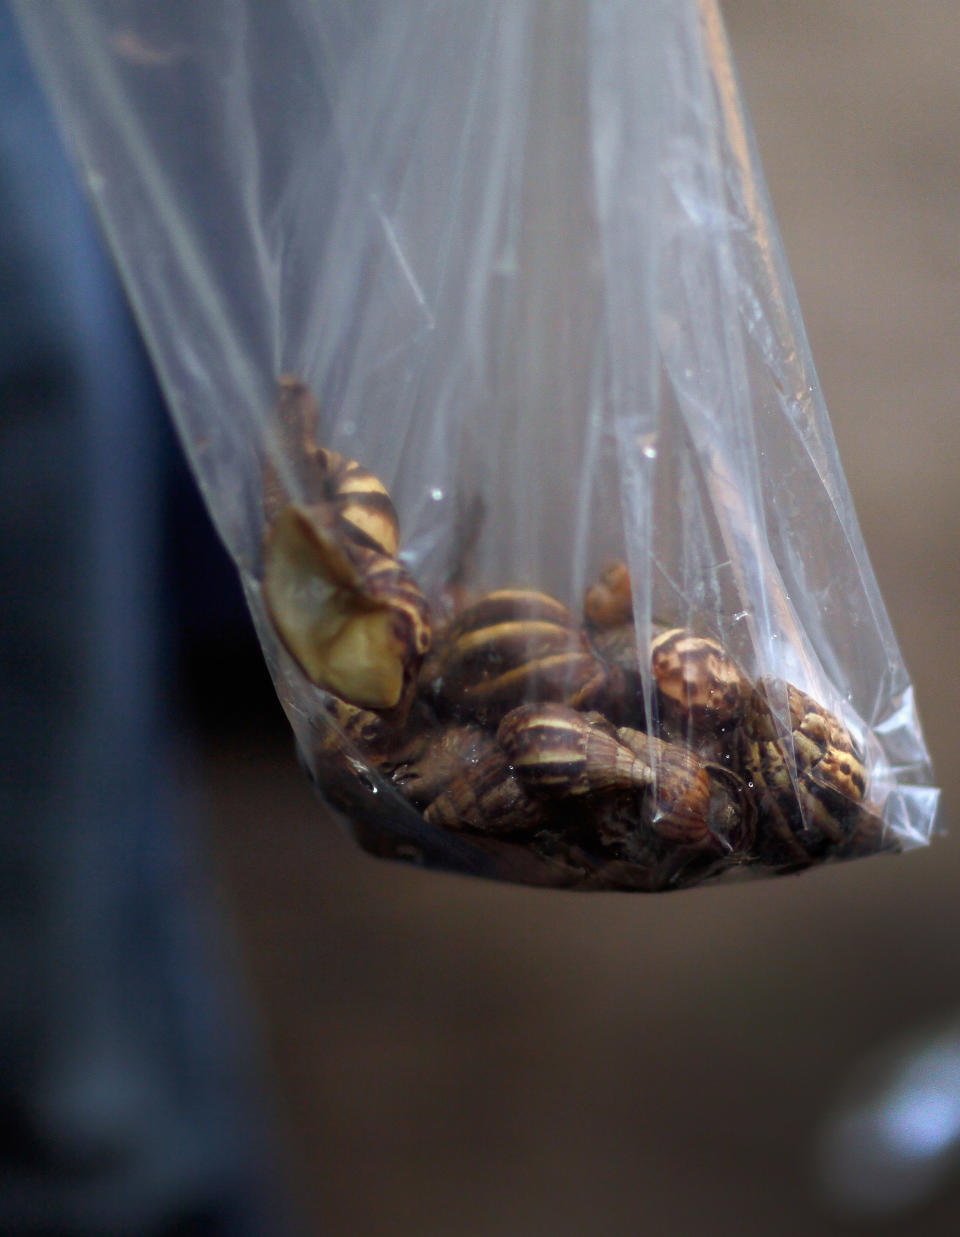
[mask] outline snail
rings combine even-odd
[[[607,695],[614,696],[623,688],[615,673],[596,658],[567,608],[547,595],[528,590],[502,590],[486,595],[457,618],[424,667],[421,681],[441,713],[494,725],[503,714],[526,700],[564,701],[578,708],[596,707]]]
[[[604,570],[595,584],[587,591],[584,601],[584,617],[588,627],[598,629],[614,628],[631,622],[633,618],[633,603],[631,585],[628,569],[625,563],[619,561],[611,564]]]
[[[479,761],[466,767],[450,786],[429,805],[422,815],[428,823],[456,831],[472,830],[491,835],[511,835],[529,833],[546,822],[550,814],[550,805],[544,800],[530,795],[510,766],[506,756],[498,747],[492,747]]]
[[[363,466],[315,443],[319,410],[310,389],[296,378],[284,377],[280,382],[277,417],[281,434],[299,448],[296,456],[304,502],[286,502],[277,474],[269,467],[264,482],[268,527],[264,543],[262,593],[266,611],[281,642],[309,680],[350,706],[364,710],[398,710],[393,723],[403,720],[414,698],[417,671],[433,639],[429,606],[412,575],[398,560],[399,530],[396,511],[384,484]]]
[[[839,718],[792,684],[771,678],[760,679],[747,710],[739,740],[740,772],[754,788],[760,813],[757,849],[766,863],[806,866],[814,861],[862,847],[867,837],[883,838],[882,822],[873,807],[865,802],[868,787],[866,770],[851,736]],[[784,734],[776,719],[772,702],[786,701],[790,731]]]
[[[421,810],[428,807],[468,768],[478,763],[494,746],[490,735],[479,726],[454,724],[445,727],[425,729],[416,734],[403,748],[387,756],[381,763],[381,770],[393,785],[411,802]]]
[[[315,438],[320,415],[316,399],[306,384],[288,374],[279,381],[276,419],[290,464],[297,500],[303,508],[320,508],[315,517],[328,523],[339,537],[379,551],[390,557],[396,556],[399,544],[399,527],[397,513],[385,485],[362,465],[318,444]],[[291,500],[291,495],[268,460],[264,482],[264,499],[268,520],[272,521]]]
[[[696,746],[698,741],[717,737],[734,727],[742,716],[750,689],[749,681],[720,643],[712,638],[696,635],[687,629],[675,628],[660,633],[652,640],[650,652],[651,673],[656,692],[658,724],[673,738],[683,738]]]
[[[497,732],[497,742],[506,754],[512,768],[527,788],[539,794],[577,796],[619,790],[644,789],[650,784],[650,768],[617,739],[615,730],[598,714],[583,714],[559,704],[538,703],[524,705],[514,709],[503,718]]]
[[[330,508],[290,505],[281,511],[268,530],[264,553],[263,596],[267,612],[282,643],[309,680],[349,703],[366,709],[392,709],[412,690],[415,675],[432,639],[428,604],[410,573],[393,557],[345,538]]]
[[[745,852],[752,837],[748,800],[736,788],[739,779],[729,771],[703,764],[690,750],[624,726],[611,733],[605,722],[557,704],[522,705],[503,718],[496,737],[518,778],[532,794],[562,797],[602,795],[630,792],[639,797],[638,819],[661,841],[681,847],[716,847],[723,851]]]

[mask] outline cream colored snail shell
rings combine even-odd
[[[431,635],[428,606],[414,580],[398,561],[375,550],[345,542],[327,507],[305,508],[292,503],[279,513],[268,531],[264,554],[263,600],[280,640],[309,679],[350,704],[367,709],[390,709],[400,702],[405,686],[429,647]]]

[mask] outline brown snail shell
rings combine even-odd
[[[588,629],[588,636],[591,647],[601,663],[607,668],[608,678],[604,696],[597,706],[607,712],[618,723],[641,729],[646,729],[646,714],[635,627],[631,621],[616,626]]]
[[[503,718],[497,731],[497,740],[507,757],[512,768],[528,790],[547,795],[582,795],[620,790],[645,789],[651,782],[651,769],[604,728],[595,724],[581,713],[559,704],[541,703],[524,705],[514,709]]]
[[[387,709],[397,707],[430,644],[431,631],[428,604],[411,576],[395,558],[345,539],[329,507],[306,508],[292,503],[279,513],[268,530],[264,553],[263,595],[268,614],[284,646],[310,680],[349,703],[366,709]]]
[[[489,834],[500,835],[528,832],[541,826],[550,810],[546,802],[529,795],[511,769],[504,753],[495,747],[457,778],[425,809],[424,818],[428,823],[453,830],[474,830]]]
[[[883,830],[869,823],[874,811],[863,805],[868,785],[867,773],[849,731],[836,716],[794,685],[766,677],[758,682],[747,712],[739,753],[740,772],[754,788],[759,808],[757,848],[765,862],[797,867],[847,851],[855,834],[861,848],[868,836],[883,837]],[[784,734],[774,711],[774,704],[786,700],[790,731]]]
[[[457,616],[453,629],[459,633],[473,631],[502,622],[526,620],[536,620],[570,628],[575,627],[574,617],[565,605],[548,595],[535,590],[519,589],[500,589],[486,594]]]
[[[611,564],[604,570],[596,583],[587,591],[584,601],[584,617],[588,626],[600,629],[619,626],[632,621],[633,613],[633,600],[628,568],[624,562],[620,561]]]
[[[326,702],[326,715],[320,747],[324,750],[342,749],[344,742],[357,748],[361,754],[372,761],[376,761],[398,746],[403,720],[391,712],[378,712],[358,707],[331,695]]]
[[[481,599],[453,623],[423,669],[422,683],[442,714],[493,724],[509,710],[528,700],[569,701],[585,708],[595,707],[615,685],[608,670],[594,657],[566,607],[546,595],[528,590],[500,590]]]
[[[860,805],[853,818],[847,835],[836,851],[836,858],[843,859],[861,857],[884,852],[890,853],[902,850],[902,843],[874,805],[865,803]]]
[[[619,741],[650,767],[650,787],[644,800],[644,816],[650,828],[664,841],[672,845],[697,848],[718,845],[717,829],[727,831],[737,812],[724,789],[718,790],[706,767],[689,748],[622,726],[617,732]]]
[[[475,725],[451,725],[439,733],[432,729],[420,733],[401,750],[392,755],[381,764],[381,770],[406,798],[422,810],[428,806],[454,783],[491,752],[494,745],[488,732]]]

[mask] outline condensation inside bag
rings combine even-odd
[[[29,40],[85,171],[211,513],[240,570],[265,654],[308,771],[366,849],[435,866],[539,884],[581,888],[672,889],[727,875],[774,872],[928,841],[937,799],[909,683],[856,523],[715,5],[709,0],[504,0],[484,5],[371,0],[352,6],[205,0],[186,7],[19,5]]]

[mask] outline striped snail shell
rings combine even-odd
[[[344,742],[355,747],[367,758],[375,761],[397,746],[400,734],[399,720],[390,713],[378,712],[355,706],[335,696],[329,696],[325,705],[325,717],[315,723],[323,726],[323,735],[320,745],[321,750],[342,750]]]
[[[714,735],[730,730],[742,714],[751,685],[720,643],[708,637],[698,636],[686,629],[675,628],[659,634],[652,642],[650,655],[652,675],[657,694],[658,718],[672,737],[683,737],[695,741],[705,735]]]
[[[309,386],[295,377],[286,374],[279,380],[276,419],[283,451],[288,459],[297,497],[304,507],[318,506],[326,509],[322,518],[337,524],[340,536],[390,556],[396,556],[399,543],[399,532],[397,515],[387,489],[379,479],[358,463],[317,444],[316,438],[320,417],[319,406]],[[271,520],[293,495],[284,489],[276,472],[268,462],[265,478],[265,506]]]
[[[650,766],[650,788],[644,801],[644,816],[648,825],[659,838],[672,845],[693,847],[714,846],[718,843],[713,825],[728,826],[729,817],[723,793],[715,790],[707,767],[687,748],[626,727],[617,730],[618,741]]]
[[[588,716],[559,704],[541,703],[524,705],[514,709],[503,718],[497,731],[497,740],[512,768],[528,790],[547,795],[562,796],[646,788],[651,782],[651,768],[614,737],[605,726],[595,724]]]
[[[832,788],[852,802],[862,802],[867,790],[867,773],[851,734],[838,717],[805,693],[791,684],[766,677],[758,682],[755,699],[761,701],[782,699],[785,691],[791,726],[792,736],[797,767],[811,776],[814,780]],[[770,711],[762,705],[756,711],[757,724],[772,738]]]
[[[739,751],[740,772],[754,787],[759,806],[758,851],[766,863],[803,867],[814,861],[845,852],[854,833],[883,835],[866,821],[874,813],[864,803],[868,783],[867,772],[850,734],[839,718],[792,684],[773,678],[760,679],[751,698]],[[786,703],[790,731],[785,734],[777,716],[777,706]]]
[[[399,544],[399,530],[397,514],[386,487],[376,476],[356,462],[327,449],[318,448],[314,455],[318,501],[329,505],[342,523],[345,535],[390,557],[396,556]]]
[[[569,701],[587,709],[599,704],[611,675],[593,654],[567,608],[549,596],[531,590],[503,590],[487,595],[458,617],[424,668],[422,683],[441,711],[485,723],[495,722],[506,712],[527,700]]]
[[[546,819],[548,808],[545,802],[529,795],[510,767],[503,752],[494,747],[476,763],[468,766],[423,812],[426,823],[453,830],[479,831],[486,834],[503,835],[528,832],[539,827]]]
[[[414,579],[394,557],[344,538],[341,526],[328,506],[307,508],[291,503],[278,514],[268,530],[264,552],[263,598],[270,618],[281,641],[310,680],[350,704],[367,709],[389,709],[398,706],[431,643],[431,628],[428,605]]]

